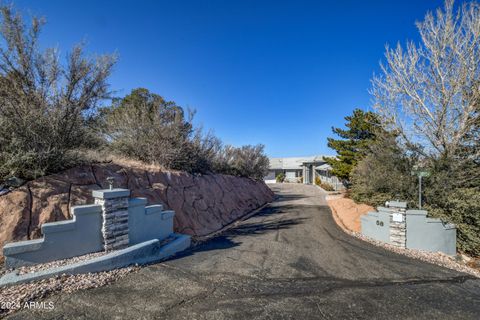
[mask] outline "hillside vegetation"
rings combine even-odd
[[[412,208],[418,208],[418,173],[423,172],[422,208],[428,210],[430,215],[456,224],[458,249],[473,255],[480,256],[480,67],[480,5],[475,2],[468,3],[455,10],[452,1],[445,1],[445,7],[426,15],[424,21],[416,23],[422,40],[419,44],[409,42],[405,48],[399,44],[395,49],[387,48],[386,61],[382,66],[382,73],[374,78],[372,92],[374,99],[375,116],[372,122],[372,114],[355,111],[352,116],[346,117],[348,130],[337,129],[333,130],[344,140],[330,139],[329,143],[339,154],[338,160],[332,161],[332,166],[343,173],[345,181],[350,187],[350,195],[354,200],[378,206],[391,199],[407,200]]]
[[[134,90],[124,98],[114,98],[108,83],[108,79],[117,60],[115,55],[86,56],[82,44],[75,46],[62,60],[56,48],[40,49],[39,36],[45,21],[36,17],[28,24],[24,22],[20,13],[14,11],[11,6],[0,6],[0,36],[2,40],[0,47],[0,187],[22,179],[32,179],[93,160],[87,154],[113,154],[163,166],[167,169],[176,169],[196,173],[222,173],[259,179],[263,177],[268,169],[268,159],[264,153],[263,145],[236,147],[222,144],[220,139],[193,126],[193,112],[188,112],[174,102],[141,88]]]

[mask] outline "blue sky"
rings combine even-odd
[[[334,153],[327,147],[326,138],[332,136],[331,126],[343,126],[345,116],[357,107],[367,109],[371,106],[371,98],[368,92],[371,77],[379,68],[379,62],[383,57],[385,44],[403,43],[408,39],[419,41],[415,21],[422,20],[426,12],[442,5],[442,1],[426,0],[404,1],[207,1],[19,1],[14,1],[17,8],[29,14],[44,16],[47,20],[41,39],[42,46],[58,46],[64,54],[79,40],[86,40],[88,53],[118,52],[119,59],[109,83],[119,96],[125,96],[132,88],[145,87],[184,107],[196,109],[196,123],[214,131],[225,143],[236,145],[264,143],[269,156],[297,156]]]

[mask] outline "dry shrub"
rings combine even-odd
[[[110,55],[99,56],[95,58],[85,58],[81,44],[77,46],[67,55],[66,62],[62,64],[57,50],[52,48],[41,51],[38,45],[40,30],[45,21],[34,17],[30,25],[26,25],[20,15],[7,6],[0,6],[0,35],[2,42],[0,49],[0,182],[11,176],[16,176],[29,179],[60,170],[78,163],[79,157],[77,149],[95,146],[98,142],[97,136],[90,128],[89,124],[100,101],[109,96],[107,79],[115,62],[115,57]]]

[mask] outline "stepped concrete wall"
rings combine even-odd
[[[423,210],[408,210],[406,218],[406,227],[407,235],[406,244],[408,248],[417,249],[436,252],[437,251],[443,252],[449,255],[456,255],[456,229],[455,225],[443,223],[440,219],[432,218],[427,218],[427,211]]]
[[[63,259],[100,251],[109,251],[121,249],[151,240],[161,241],[173,235],[173,219],[175,214],[172,210],[164,211],[161,205],[146,206],[147,200],[143,198],[128,199],[130,191],[126,189],[107,189],[92,192],[96,202],[101,198],[105,203],[100,204],[75,206],[71,208],[73,220],[48,223],[42,225],[43,238],[9,243],[4,246],[3,253],[6,258],[6,266],[12,268]],[[121,219],[117,221],[108,216],[122,211]],[[123,218],[123,212],[126,212],[127,217]]]
[[[42,227],[43,238],[39,239],[16,242],[6,244],[3,249],[3,254],[7,257],[6,262],[7,267],[11,268],[20,266],[46,262],[73,257],[103,250],[103,238],[101,233],[102,219],[101,215],[102,209],[100,205],[86,205],[72,208],[73,219],[59,222],[46,223]]]
[[[378,212],[371,212],[361,217],[361,233],[376,240],[388,243],[402,248],[417,249],[434,252],[442,252],[451,255],[456,255],[456,227],[452,224],[445,224],[439,219],[427,218],[427,211],[423,210],[406,210],[406,203],[402,202],[390,202],[390,208],[378,207]]]

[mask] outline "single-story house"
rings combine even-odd
[[[336,190],[344,189],[343,183],[335,176],[331,175],[331,168],[324,159],[325,156],[311,156],[309,157],[298,157],[276,158],[270,158],[269,173],[264,179],[267,182],[274,182],[278,174],[283,173],[285,176],[285,182],[294,182],[308,184],[314,184],[317,176],[324,182],[329,183]]]

